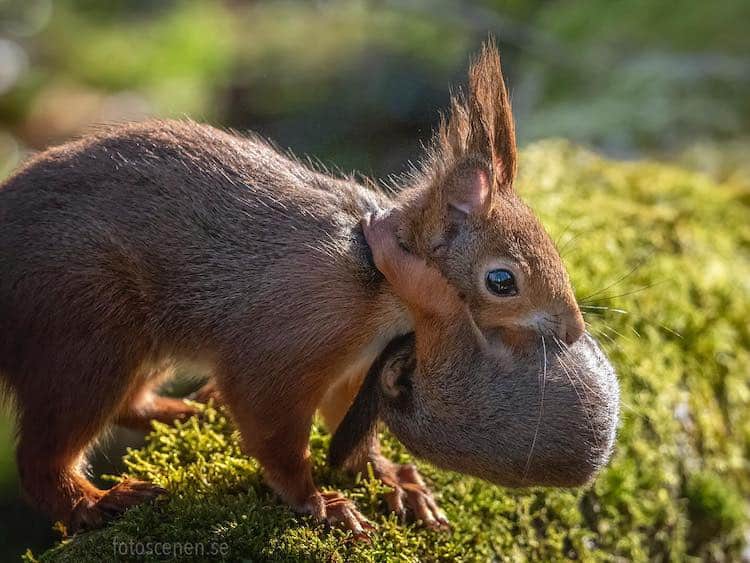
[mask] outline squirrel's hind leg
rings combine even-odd
[[[166,492],[159,487],[146,483],[127,481],[107,490],[99,490],[85,476],[82,469],[86,450],[99,434],[113,419],[127,397],[135,381],[126,367],[131,362],[106,361],[76,361],[72,354],[64,355],[42,358],[35,367],[41,370],[15,379],[25,383],[16,386],[19,420],[17,458],[21,484],[25,493],[36,506],[67,525],[69,532],[100,527],[109,519],[130,507],[151,499]],[[67,358],[67,361],[53,362],[56,358]],[[116,357],[114,353],[99,358]],[[60,367],[55,371],[54,363]]]
[[[156,421],[169,424],[186,419],[197,413],[196,409],[188,404],[183,399],[161,396],[155,391],[164,380],[172,378],[174,374],[174,369],[172,365],[166,365],[153,370],[153,372],[144,374],[137,379],[143,383],[134,385],[124,405],[120,410],[115,421],[116,424],[137,430],[148,431],[152,428],[151,421]]]
[[[197,410],[181,399],[161,396],[152,391],[147,391],[134,402],[130,403],[121,411],[116,420],[116,424],[136,430],[148,432],[152,427],[151,422],[156,421],[171,425],[176,421],[182,421],[196,414]]]
[[[374,476],[391,489],[384,496],[389,511],[397,514],[402,520],[406,520],[408,516],[429,528],[436,529],[447,529],[449,525],[446,515],[438,506],[432,494],[414,465],[394,463],[382,455],[378,436],[374,435],[367,446],[367,455],[354,466],[346,466],[350,472],[368,475],[367,464],[372,466]],[[339,382],[329,389],[320,405],[319,410],[329,432],[333,435],[345,416],[360,388],[366,374],[364,373],[359,377],[348,378]]]

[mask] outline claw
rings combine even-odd
[[[103,493],[96,500],[84,498],[75,506],[71,519],[70,530],[74,532],[83,529],[92,529],[101,527],[104,523],[117,517],[130,508],[150,501],[160,496],[168,494],[167,490],[151,483],[129,479],[119,483]]]
[[[446,515],[439,507],[415,466],[411,464],[399,465],[380,460],[378,475],[381,480],[393,490],[386,494],[386,501],[390,511],[398,515],[400,521],[406,521],[408,514],[412,515],[414,519],[426,527],[435,530],[445,531],[450,530],[450,524]]]
[[[354,503],[338,492],[317,493],[315,497],[308,503],[309,507],[308,512],[311,512],[316,519],[325,522],[329,525],[336,526],[352,532],[353,538],[358,541],[370,542],[369,533],[376,528],[366,517],[359,512]]]

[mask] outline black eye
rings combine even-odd
[[[518,291],[513,273],[506,269],[496,269],[488,272],[486,278],[486,284],[488,289],[496,295],[505,297],[517,295]]]

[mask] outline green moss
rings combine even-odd
[[[720,537],[725,534],[730,533],[741,525],[744,519],[744,508],[737,490],[731,483],[726,483],[715,474],[706,472],[697,472],[688,479],[685,495],[688,500],[688,513],[691,520],[692,541],[696,544],[704,543],[709,540]]]
[[[598,335],[618,369],[623,391],[622,421],[614,460],[590,488],[574,491],[550,490],[513,491],[421,465],[455,527],[448,535],[401,525],[384,513],[379,486],[366,478],[356,480],[327,468],[324,462],[328,436],[317,427],[312,436],[317,481],[325,488],[342,487],[379,526],[371,544],[352,543],[342,531],[328,530],[290,512],[263,486],[256,462],[241,455],[236,432],[223,413],[207,408],[202,416],[175,427],[157,425],[144,448],[130,452],[126,459],[129,474],[151,480],[171,490],[169,498],[155,505],[136,508],[105,529],[70,539],[41,556],[44,561],[108,561],[129,542],[169,542],[179,548],[226,549],[226,560],[435,560],[454,561],[578,559],[681,560],[688,554],[706,558],[738,559],[748,519],[745,500],[750,496],[750,380],[747,369],[750,364],[750,221],[750,199],[744,185],[714,182],[702,175],[662,164],[611,162],[558,141],[535,144],[524,151],[520,188],[556,237],[593,331]],[[386,436],[386,448],[394,457],[407,458],[402,448]]]

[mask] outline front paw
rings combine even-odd
[[[414,519],[430,529],[439,530],[450,530],[450,524],[445,514],[438,506],[431,492],[425,484],[416,467],[411,464],[396,464],[391,462],[381,463],[375,465],[375,475],[392,490],[384,495],[390,511],[399,515],[402,520],[406,520],[408,515],[412,515]]]
[[[369,541],[369,534],[374,528],[373,524],[359,511],[354,503],[336,491],[317,493],[312,496],[301,511],[311,514],[316,520],[351,531],[356,540]]]

